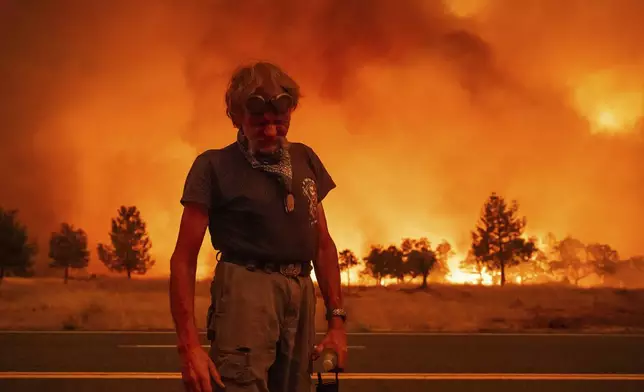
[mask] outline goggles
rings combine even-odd
[[[262,115],[268,112],[271,112],[277,114],[286,114],[294,105],[294,100],[290,94],[286,93],[281,93],[266,100],[263,96],[254,94],[248,97],[245,106],[249,114],[254,115]]]

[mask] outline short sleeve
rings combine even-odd
[[[328,193],[336,187],[336,185],[330,174],[329,174],[324,165],[318,156],[313,150],[312,148],[308,147],[307,150],[311,163],[313,169],[317,178],[316,180],[317,184],[318,202],[319,203],[326,197]]]
[[[213,198],[215,191],[213,186],[215,183],[214,169],[208,153],[201,153],[194,161],[189,171],[185,181],[183,192],[180,202],[184,206],[188,203],[197,203],[203,205],[209,210],[213,205]]]

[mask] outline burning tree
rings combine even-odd
[[[522,283],[534,282],[549,277],[549,267],[550,261],[547,255],[544,251],[537,249],[531,258],[524,262],[520,263],[515,267],[510,269],[508,272],[514,278]]]
[[[436,266],[437,260],[436,254],[432,249],[429,240],[423,237],[417,240],[408,238],[403,240],[401,246],[402,253],[406,264],[405,272],[409,274],[413,277],[420,276],[424,277],[420,288],[427,288],[427,279],[432,269]]]
[[[489,270],[501,272],[501,286],[506,283],[506,268],[517,265],[521,262],[529,260],[536,249],[535,240],[527,240],[522,237],[526,222],[526,217],[517,218],[518,204],[515,200],[509,207],[503,197],[492,193],[484,206],[480,220],[476,230],[472,232],[472,247],[473,255],[486,266]]]
[[[486,271],[486,264],[482,258],[477,258],[473,252],[471,248],[467,254],[465,258],[461,261],[459,266],[462,270],[466,271],[470,271],[479,275],[479,283],[481,286],[484,282],[484,274]]]
[[[135,206],[127,207],[122,205],[118,211],[118,217],[111,219],[111,231],[110,233],[111,245],[98,244],[98,257],[106,266],[111,271],[121,272],[126,271],[129,280],[132,273],[140,274],[144,274],[156,263],[149,254],[152,245],[147,232],[145,223],[140,214],[140,212]]]
[[[436,277],[441,281],[444,281],[449,271],[448,261],[454,254],[451,244],[446,241],[442,241],[435,249],[436,259],[436,264],[432,270],[432,275]]]
[[[556,243],[554,248],[558,258],[554,260],[550,263],[550,270],[554,273],[562,273],[568,281],[572,281],[577,286],[580,280],[592,274],[595,270],[592,264],[588,262],[587,251],[585,244],[579,240],[570,236],[568,236]]]
[[[586,247],[587,254],[596,274],[603,280],[606,275],[612,275],[616,273],[620,259],[619,261],[619,253],[606,244],[592,243]]]
[[[69,268],[79,269],[86,268],[89,262],[89,252],[87,246],[87,234],[81,229],[74,229],[73,225],[66,223],[62,223],[59,232],[52,233],[50,240],[50,244],[49,257],[53,260],[50,264],[50,267],[57,268],[64,268],[64,283],[67,284],[69,276]]]
[[[606,244],[594,243],[586,245],[581,241],[568,235],[555,245],[556,257],[550,264],[551,271],[563,274],[567,280],[577,285],[583,279],[594,274],[603,279],[608,275],[612,275],[616,273],[621,263],[618,252]]]
[[[346,270],[347,274],[347,285],[349,291],[350,289],[350,269],[358,265],[359,260],[355,254],[349,249],[345,249],[339,253],[339,266],[341,271]]]
[[[29,241],[26,227],[19,222],[17,218],[18,210],[12,210],[6,211],[0,207],[0,283],[5,275],[28,276],[33,274],[33,259],[37,252],[36,244]]]

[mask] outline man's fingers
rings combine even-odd
[[[226,388],[222,381],[219,373],[213,361],[209,358],[208,363],[210,374],[215,383],[222,388]]]
[[[201,389],[198,378],[193,368],[190,368],[187,373],[187,377],[185,378],[184,379],[185,386],[187,391],[190,392],[204,392]]]
[[[344,368],[345,355],[346,353],[338,343],[333,341],[326,345],[326,349],[327,348],[333,351],[336,355],[336,363],[335,370],[342,369]]]
[[[200,390],[198,386],[197,385],[197,381],[194,379],[187,379],[189,380],[184,380],[184,384],[186,392],[200,392]]]
[[[212,387],[210,378],[208,373],[206,373],[201,375],[201,377],[199,377],[198,384],[200,388],[200,392],[212,392]]]
[[[320,356],[325,347],[323,341],[321,344],[315,345],[312,354],[312,358],[313,360],[317,360]]]

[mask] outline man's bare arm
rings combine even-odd
[[[195,321],[194,303],[197,260],[198,255],[208,223],[208,214],[206,208],[195,204],[187,204],[184,208],[175,249],[170,260],[170,301],[171,311],[177,332],[179,351],[186,351],[195,347],[201,347]]]
[[[327,309],[330,310],[343,307],[343,302],[341,290],[341,286],[340,271],[338,261],[338,254],[336,246],[328,230],[327,222],[323,206],[320,202],[317,210],[319,242],[316,261],[314,265],[316,277]],[[329,322],[329,328],[333,328],[341,325],[343,320],[336,318],[332,318]]]

